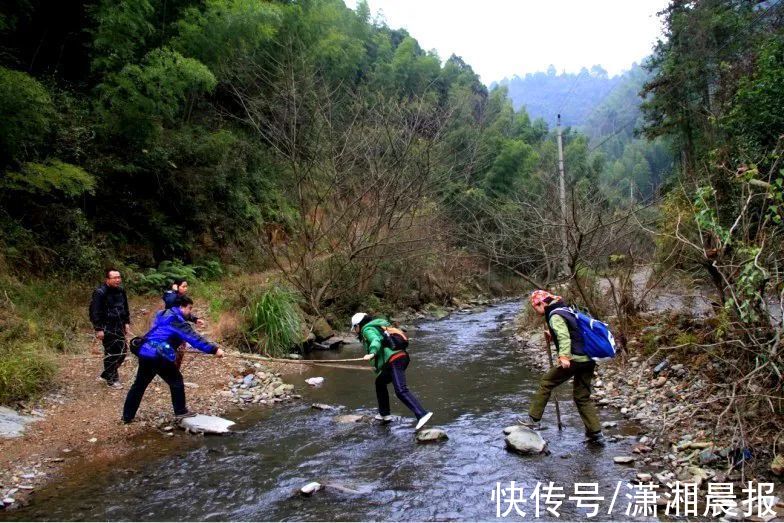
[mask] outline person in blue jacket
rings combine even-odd
[[[188,292],[189,286],[188,281],[182,278],[178,278],[173,280],[171,287],[163,293],[162,298],[164,305],[164,310],[168,310],[175,306],[181,298],[185,297]],[[177,348],[176,353],[175,366],[179,369],[183,363],[185,352],[185,342],[181,346]],[[193,313],[183,317],[187,322],[195,323],[197,327],[203,328],[205,324],[204,320],[196,317]]]
[[[223,357],[223,350],[197,333],[186,319],[191,314],[193,302],[188,296],[181,296],[176,305],[167,310],[159,312],[151,329],[142,339],[138,351],[139,366],[135,380],[128,392],[123,409],[122,419],[124,423],[132,422],[137,412],[146,389],[157,374],[169,385],[175,417],[180,418],[191,416],[186,407],[184,381],[180,371],[175,364],[176,349],[184,342],[201,351],[219,357]]]

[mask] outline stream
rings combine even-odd
[[[585,445],[582,424],[571,400],[571,384],[558,388],[565,430],[556,430],[552,400],[545,413],[543,437],[548,440],[551,456],[520,456],[505,450],[502,429],[524,414],[528,399],[536,388],[540,371],[527,369],[512,346],[510,324],[519,310],[521,302],[504,302],[480,312],[458,313],[439,321],[424,321],[410,327],[412,361],[407,373],[408,385],[427,409],[436,412],[428,426],[444,428],[450,440],[427,445],[414,442],[413,417],[394,396],[390,385],[393,414],[403,417],[387,426],[375,423],[339,424],[334,421],[335,414],[376,414],[372,373],[333,368],[317,368],[285,378],[303,395],[303,400],[265,409],[250,409],[226,415],[238,421],[237,432],[227,437],[153,437],[140,446],[139,456],[129,457],[131,470],[86,471],[64,483],[43,489],[26,508],[0,517],[28,520],[496,520],[497,504],[490,497],[498,482],[505,489],[511,481],[523,487],[527,499],[539,481],[563,487],[566,497],[558,510],[561,520],[585,520],[588,510],[569,500],[575,482],[598,482],[599,494],[607,498],[595,520],[628,520],[624,489],[611,516],[606,508],[617,484],[633,479],[635,469],[613,463],[613,456],[629,453],[632,440],[624,439],[601,446]],[[327,488],[307,498],[297,495],[298,489],[312,480],[342,488]],[[362,355],[360,347],[315,355],[322,358],[350,358]],[[323,375],[325,383],[316,389],[306,386],[304,378]],[[338,412],[311,409],[314,402],[344,407]],[[535,519],[533,500],[519,506],[528,519]],[[602,421],[620,420],[616,412],[601,408]],[[557,519],[542,506],[539,519]],[[169,449],[165,453],[148,451],[157,443]],[[514,509],[505,519],[521,519]],[[633,430],[620,421],[617,430]],[[502,502],[501,513],[510,506]]]

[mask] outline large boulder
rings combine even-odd
[[[521,426],[516,430],[512,430],[505,439],[506,445],[508,449],[518,453],[526,455],[535,454],[539,454],[545,452],[547,444],[545,440],[536,432],[526,427]]]
[[[321,341],[326,340],[330,338],[334,335],[334,331],[327,321],[323,318],[319,317],[313,323],[311,331],[315,336],[317,341]]]

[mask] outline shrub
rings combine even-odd
[[[56,368],[53,358],[45,352],[41,351],[37,344],[31,343],[20,346],[11,346],[0,350],[0,405],[30,398],[48,389],[55,374]]]
[[[289,352],[291,348],[302,341],[302,331],[303,317],[296,295],[286,288],[276,286],[270,288],[252,300],[244,310],[247,328],[246,330],[248,339],[252,345],[257,347],[262,353],[272,356],[280,356]]]

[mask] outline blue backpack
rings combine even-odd
[[[615,357],[615,342],[614,337],[607,324],[593,318],[589,315],[578,310],[572,307],[563,307],[552,311],[567,311],[573,315],[578,328],[583,336],[584,342],[584,351],[587,356],[598,362],[605,361]]]

